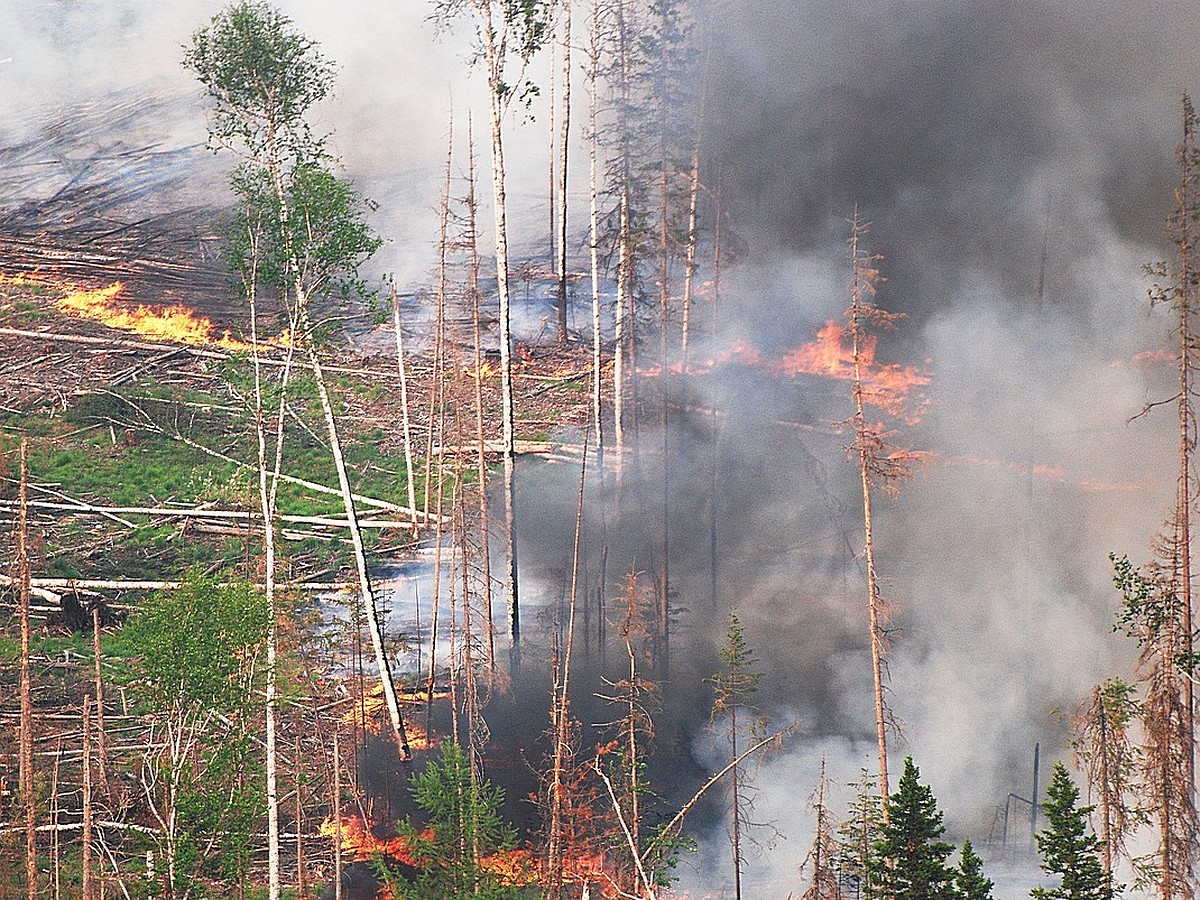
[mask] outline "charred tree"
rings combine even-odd
[[[20,625],[20,687],[19,764],[19,794],[24,816],[26,893],[29,900],[36,900],[38,889],[36,834],[36,805],[33,760],[33,719],[30,662],[30,625],[31,565],[29,547],[28,506],[28,441],[23,438],[20,446],[19,463],[18,511],[16,560],[18,587],[18,613]]]
[[[869,358],[864,354],[871,339],[870,326],[888,327],[900,317],[876,307],[874,300],[882,276],[877,266],[881,257],[864,253],[859,242],[868,228],[858,220],[856,213],[851,226],[850,246],[852,265],[851,303],[846,312],[852,357],[852,392],[854,407],[852,426],[854,441],[851,451],[858,464],[861,485],[870,647],[872,660],[875,718],[879,771],[879,789],[882,796],[889,796],[887,738],[890,716],[885,697],[884,664],[887,649],[886,626],[888,611],[880,590],[875,555],[872,508],[872,486],[879,482],[887,491],[896,492],[899,482],[910,474],[907,463],[911,457],[889,445],[884,426],[866,422],[865,405],[871,401],[867,385]],[[883,811],[885,825],[888,811],[885,804]]]
[[[837,846],[834,823],[828,804],[828,786],[825,759],[822,758],[818,785],[809,801],[815,815],[815,832],[813,844],[805,861],[805,866],[811,866],[811,884],[801,896],[801,900],[840,900],[837,872],[835,866],[837,855]]]

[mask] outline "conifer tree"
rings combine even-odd
[[[1036,836],[1043,871],[1059,877],[1059,885],[1053,888],[1036,887],[1029,892],[1035,900],[1112,900],[1115,892],[1104,869],[1100,840],[1088,829],[1087,818],[1094,807],[1078,807],[1079,792],[1065,767],[1060,762],[1055,767],[1047,793],[1047,802],[1042,805],[1048,826]]]
[[[940,839],[945,831],[942,821],[942,815],[930,788],[919,783],[919,771],[911,757],[907,757],[897,790],[887,801],[887,816],[881,827],[876,849],[880,863],[879,870],[882,886],[882,895],[890,900],[956,900],[955,872],[946,864],[954,846]]]
[[[882,800],[877,789],[877,776],[862,768],[858,781],[849,785],[855,792],[845,819],[838,828],[837,852],[839,884],[857,884],[856,896],[868,900],[879,896],[879,866],[877,861],[876,848],[881,835],[882,813]]]
[[[964,840],[961,850],[959,867],[955,875],[955,882],[960,900],[992,900],[992,889],[995,883],[983,874],[982,859],[975,853],[969,838]]]

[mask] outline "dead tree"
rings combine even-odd
[[[435,18],[443,27],[463,12],[469,12],[474,19],[478,38],[478,55],[486,73],[492,158],[493,203],[500,334],[505,512],[506,518],[506,585],[509,601],[510,635],[515,665],[519,657],[520,621],[517,540],[517,503],[515,487],[515,421],[511,354],[512,350],[504,144],[502,135],[503,125],[514,99],[528,96],[524,79],[525,67],[546,38],[549,3],[536,0],[516,4],[499,0],[435,0]]]
[[[481,604],[484,616],[488,667],[491,675],[495,676],[495,632],[492,611],[492,578],[490,556],[490,511],[488,497],[488,473],[485,450],[484,407],[482,388],[484,375],[480,319],[480,303],[481,299],[477,217],[478,203],[476,192],[473,127],[470,118],[468,124],[468,188],[465,203],[466,214],[465,233],[470,268],[468,298],[471,308],[472,330],[475,374],[474,387],[475,432],[481,569]]]
[[[881,257],[864,253],[860,247],[860,240],[868,228],[858,220],[857,211],[851,223],[850,250],[852,265],[851,303],[846,312],[852,357],[852,392],[855,412],[851,421],[854,441],[850,449],[858,464],[861,484],[870,646],[871,650],[880,794],[889,797],[887,757],[887,733],[890,717],[885,698],[884,667],[887,646],[886,629],[888,611],[880,591],[875,557],[872,510],[872,486],[877,483],[894,494],[900,482],[912,474],[908,464],[918,455],[893,447],[883,425],[867,423],[865,406],[874,399],[867,385],[870,358],[866,351],[871,338],[870,327],[890,327],[900,316],[881,310],[873,301],[882,275],[877,267]],[[886,820],[886,804],[882,812]]]
[[[1090,800],[1094,801],[1097,829],[1103,845],[1105,871],[1112,887],[1112,871],[1117,860],[1128,857],[1128,839],[1146,820],[1145,811],[1139,807],[1137,799],[1145,787],[1137,779],[1144,760],[1132,730],[1145,712],[1133,686],[1119,679],[1111,679],[1095,687],[1073,718],[1075,735],[1072,741],[1077,767],[1085,774]]]
[[[553,734],[553,751],[549,791],[548,871],[550,878],[548,894],[550,900],[558,900],[562,896],[564,851],[564,825],[568,771],[573,768],[574,733],[569,700],[569,687],[576,618],[580,556],[587,464],[588,434],[586,430],[583,445],[573,547],[571,577],[565,642],[560,654],[561,664],[555,666],[551,716],[551,726]]]
[[[815,815],[815,833],[814,840],[804,864],[811,867],[812,879],[810,885],[801,896],[801,900],[839,900],[838,876],[835,863],[838,853],[834,822],[828,804],[828,780],[826,776],[826,761],[822,758],[818,786],[810,798],[810,805]]]
[[[562,116],[559,137],[559,181],[557,197],[558,209],[558,255],[557,264],[558,286],[557,309],[557,339],[560,344],[565,344],[568,338],[568,273],[567,269],[568,253],[567,235],[568,217],[568,164],[571,88],[571,0],[563,0]]]
[[[33,723],[30,663],[30,606],[31,566],[29,550],[28,509],[28,441],[23,438],[20,446],[17,539],[17,552],[16,556],[21,649],[20,672],[19,792],[24,814],[26,846],[25,851],[25,869],[27,896],[30,900],[36,900],[38,890],[36,836],[36,802],[34,784],[33,751]]]

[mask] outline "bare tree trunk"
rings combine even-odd
[[[556,674],[557,691],[552,699],[552,723],[555,731],[551,787],[551,814],[548,868],[550,875],[549,895],[552,900],[558,900],[562,895],[563,839],[563,816],[566,768],[570,753],[570,723],[569,685],[577,603],[581,539],[587,464],[588,434],[585,430],[573,546],[571,581],[569,595],[567,635],[562,658],[561,675]]]
[[[473,124],[468,120],[469,144],[467,213],[468,240],[470,261],[470,300],[472,308],[473,345],[475,373],[474,391],[480,526],[482,602],[484,612],[489,672],[495,674],[495,633],[492,612],[492,579],[490,559],[490,510],[488,494],[488,473],[486,461],[484,427],[484,407],[482,391],[483,370],[482,345],[479,309],[481,299],[477,220],[478,202],[476,192]]]
[[[406,473],[407,504],[411,511],[414,529],[416,528],[416,507],[411,425],[408,400],[408,383],[406,362],[404,352],[399,299],[394,283],[391,292],[398,372],[400,383],[401,417]]]
[[[742,895],[741,888],[742,857],[741,850],[741,820],[739,767],[735,764],[731,772],[731,792],[733,813],[731,827],[731,839],[734,870],[734,900],[741,900]],[[735,702],[730,705],[730,725],[731,759],[736,760],[738,756],[737,725],[737,716],[738,704]]]
[[[590,40],[587,78],[589,106],[589,179],[590,225],[589,239],[592,294],[592,427],[596,437],[597,468],[602,482],[604,475],[604,435],[602,415],[602,331],[600,293],[599,245],[598,166],[598,146],[597,117],[600,39],[599,0],[591,0]]]
[[[20,468],[17,543],[17,562],[19,585],[19,610],[21,641],[19,773],[21,801],[24,808],[26,846],[25,869],[28,900],[36,900],[38,888],[36,842],[36,826],[32,740],[32,705],[30,663],[30,593],[31,567],[28,544],[28,451],[27,442],[23,437],[20,449]]]
[[[620,102],[617,126],[622,134],[620,177],[618,238],[618,261],[614,343],[614,432],[616,452],[615,472],[619,499],[624,472],[625,423],[625,382],[626,350],[631,338],[626,333],[626,311],[632,307],[631,288],[632,284],[631,211],[631,167],[627,110],[630,102],[630,53],[626,19],[626,0],[617,0],[618,69]]]
[[[505,174],[502,133],[503,107],[497,63],[495,41],[489,38],[485,43],[489,76],[490,119],[498,297],[499,303],[503,438],[503,456],[506,532],[506,587],[509,599],[510,636],[515,664],[519,661],[520,619],[517,538],[517,502],[515,484],[515,417],[511,354],[512,350],[511,316],[508,271],[508,253]]]
[[[293,752],[294,756],[293,773],[293,786],[295,794],[295,820],[296,836],[295,840],[296,860],[296,882],[297,888],[296,895],[299,899],[306,895],[305,863],[303,849],[303,803],[301,775],[302,771],[302,761],[300,739],[297,734],[294,738]]]
[[[854,422],[862,491],[868,595],[868,610],[873,673],[877,746],[879,763],[879,787],[882,798],[890,796],[887,761],[886,727],[887,721],[883,684],[884,637],[882,627],[881,604],[876,573],[872,526],[871,485],[871,452],[864,411],[862,350],[861,341],[863,291],[870,287],[864,283],[858,243],[862,230],[856,215],[852,226],[851,247],[853,270],[849,329],[852,337],[853,389],[855,408]],[[882,808],[883,820],[887,821],[888,812],[886,798]]]
[[[411,753],[405,732],[383,639],[383,635],[366,561],[365,548],[343,454],[335,417],[318,355],[313,342],[313,327],[306,307],[302,301],[298,306],[309,359],[323,412],[348,524],[359,579],[361,595],[378,671],[395,738],[403,761],[411,760]],[[303,297],[302,285],[296,284],[297,296]]]
[[[93,631],[93,678],[96,703],[96,728],[98,767],[101,787],[106,797],[111,801],[111,790],[107,771],[105,725],[104,720],[104,699],[105,695],[101,670],[101,649],[99,611],[98,607],[93,607],[92,613]]]
[[[698,128],[696,142],[692,155],[689,182],[689,200],[688,229],[684,283],[682,302],[681,343],[680,353],[681,359],[681,371],[686,377],[689,367],[690,314],[692,302],[693,283],[696,266],[697,226],[697,214],[699,187],[699,165],[700,129]]]
[[[90,698],[85,694],[83,712],[82,779],[83,808],[81,876],[82,880],[82,900],[93,900],[92,870],[93,806],[91,768],[92,746],[92,729],[90,709]]]
[[[556,130],[555,125],[556,109],[555,86],[555,61],[556,49],[551,36],[551,58],[549,68],[550,73],[548,87],[548,127],[547,131],[548,141],[548,192],[549,254],[551,271],[556,277],[559,257],[557,250],[557,240],[558,232],[556,220],[557,204],[556,151]]]
[[[60,818],[59,777],[62,755],[62,738],[60,737],[56,745],[54,762],[51,778],[50,815],[53,828],[52,837],[52,855],[54,895],[56,899],[61,897],[61,857]]]
[[[668,192],[668,163],[666,139],[666,109],[661,111],[659,244],[659,304],[660,310],[659,339],[661,459],[662,504],[661,509],[661,531],[658,624],[656,638],[656,664],[661,663],[664,673],[669,672],[670,588],[669,574],[670,536],[670,390],[671,375],[668,354],[670,244],[668,230],[669,203]]]
[[[559,154],[558,231],[558,277],[557,336],[559,344],[565,344],[568,337],[567,307],[568,295],[567,245],[568,205],[568,165],[571,81],[571,0],[563,0],[564,17],[563,22],[562,113]]]
[[[1192,411],[1191,400],[1191,358],[1194,351],[1190,326],[1193,288],[1191,219],[1194,202],[1191,195],[1195,176],[1191,173],[1195,162],[1189,158],[1194,146],[1194,119],[1188,103],[1184,113],[1184,130],[1177,218],[1179,233],[1177,239],[1180,261],[1178,309],[1179,317],[1179,472],[1175,515],[1178,592],[1182,613],[1183,654],[1190,672],[1193,665],[1192,590],[1190,551],[1191,511],[1193,496],[1190,461],[1194,443],[1191,432]],[[1193,796],[1195,791],[1195,715],[1194,678],[1183,678],[1186,728],[1185,741],[1187,779]]]
[[[334,760],[333,783],[333,795],[334,821],[336,825],[334,844],[334,900],[342,900],[343,893],[342,889],[343,871],[342,867],[341,840],[342,815],[341,804],[341,770],[340,727],[335,720],[333,738],[333,754]]]

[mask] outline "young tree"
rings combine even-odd
[[[414,802],[427,816],[423,823],[403,822],[399,830],[419,871],[415,876],[407,877],[397,871],[382,857],[375,859],[376,871],[396,900],[457,900],[469,897],[484,900],[519,900],[522,892],[479,864],[478,857],[512,849],[516,843],[516,832],[499,816],[504,793],[486,781],[480,781],[473,775],[469,761],[459,746],[447,740],[441,744],[438,756],[420,773],[412,777],[411,784]]]
[[[731,613],[724,644],[717,654],[725,665],[724,671],[708,680],[715,690],[713,714],[727,716],[729,725],[730,759],[735,761],[738,756],[739,726],[739,713],[745,714],[748,703],[756,691],[763,673],[754,669],[757,662],[754,650],[746,645],[744,630],[737,615]],[[731,772],[731,797],[732,811],[730,836],[731,840],[734,876],[734,897],[741,900],[742,894],[741,878],[743,866],[742,831],[748,823],[748,809],[738,765]],[[748,725],[743,721],[742,729]],[[750,730],[757,726],[752,723]]]
[[[880,836],[875,849],[880,862],[881,896],[894,900],[956,900],[955,873],[946,863],[954,849],[953,845],[940,840],[945,831],[936,801],[929,787],[919,783],[919,772],[911,757],[907,757],[897,790],[886,802],[887,814],[880,829]]]
[[[197,30],[185,52],[184,63],[205,87],[213,104],[210,111],[209,138],[216,147],[231,149],[243,158],[242,177],[234,180],[234,188],[248,205],[264,210],[272,265],[262,272],[263,281],[280,285],[291,305],[320,399],[349,528],[364,606],[394,734],[403,756],[409,755],[367,567],[365,551],[337,425],[318,353],[316,329],[309,305],[311,299],[338,287],[381,244],[364,220],[368,206],[349,182],[336,176],[329,167],[323,139],[314,137],[305,117],[312,106],[332,91],[333,68],[312,40],[296,31],[291,20],[266,3],[243,0],[213,17],[208,27]]]
[[[837,853],[839,882],[858,885],[857,895],[866,900],[879,897],[880,867],[876,849],[881,837],[882,817],[882,800],[877,789],[877,776],[863,769],[857,782],[850,785],[855,791],[846,819],[838,827]]]
[[[967,837],[961,847],[959,867],[955,874],[955,883],[960,900],[992,900],[993,881],[983,874],[982,860],[974,851],[971,841]]]
[[[1055,767],[1047,792],[1047,802],[1042,805],[1048,826],[1036,836],[1043,871],[1059,878],[1059,885],[1052,888],[1036,887],[1029,894],[1036,900],[1112,900],[1115,891],[1102,863],[1100,841],[1088,828],[1087,818],[1093,807],[1078,807],[1079,792],[1065,767],[1060,762]]]
[[[248,859],[246,849],[256,835],[263,798],[254,776],[259,773],[253,737],[256,731],[256,693],[261,690],[270,612],[263,595],[247,584],[223,587],[213,580],[192,579],[178,590],[157,594],[125,624],[125,638],[140,651],[129,672],[130,688],[152,722],[154,749],[142,761],[142,787],[157,828],[153,836],[162,862],[162,887],[167,897],[188,898],[204,875],[242,876]]]

